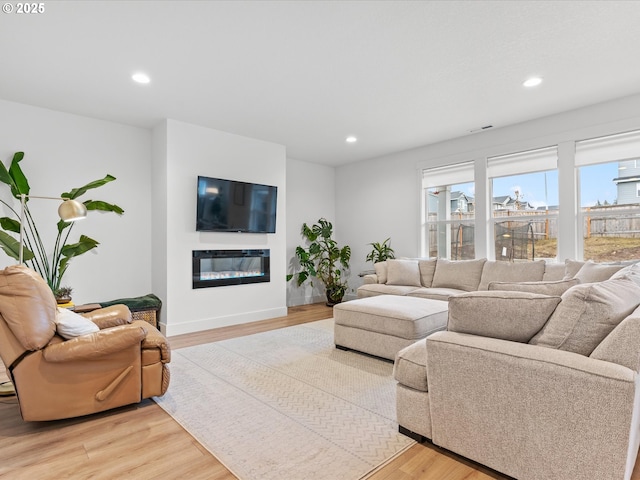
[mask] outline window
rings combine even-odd
[[[557,218],[559,210],[558,193],[557,148],[551,147],[506,155],[487,158],[487,171],[490,179],[492,204],[490,209],[494,237],[495,259],[500,260],[507,260],[543,258],[557,258]]]
[[[473,178],[474,172],[473,161],[458,164],[423,170],[424,221],[423,226],[423,247],[422,256],[452,259],[475,259],[474,230],[475,211],[474,185]]]
[[[580,213],[579,217],[583,240],[583,258],[601,262],[634,259],[640,256],[640,185],[640,131],[635,131],[576,142],[576,164],[578,168],[580,201]]]

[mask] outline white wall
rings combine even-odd
[[[631,130],[640,129],[640,95],[635,95],[515,125],[488,131],[377,158],[338,167],[336,171],[336,216],[339,229],[339,241],[352,246],[352,272],[372,267],[363,260],[370,249],[366,243],[382,241],[391,235],[391,244],[398,256],[417,257],[420,253],[420,172],[423,168],[475,160],[482,157],[515,152]],[[575,234],[575,228],[570,228],[575,205],[568,204],[576,195],[564,195],[561,186],[560,199],[563,204],[561,223],[567,236]],[[580,253],[574,237],[559,243],[559,258],[578,258]],[[569,182],[576,176],[561,163],[562,178]],[[488,241],[482,240],[487,252],[476,251],[476,257],[490,256]],[[361,283],[353,274],[351,286]]]
[[[0,131],[2,135],[0,146],[0,158],[8,168],[15,151],[25,151],[25,158],[20,164],[30,182],[32,195],[58,196],[62,193],[103,177],[108,173],[115,176],[117,180],[95,190],[90,191],[80,200],[95,199],[117,204],[125,210],[124,215],[118,216],[112,213],[89,212],[88,218],[74,225],[70,239],[75,242],[82,233],[100,242],[98,249],[73,259],[62,283],[73,288],[73,301],[79,303],[113,300],[117,298],[144,295],[151,292],[151,254],[149,248],[151,239],[150,162],[150,131],[142,129],[0,100]],[[29,204],[47,249],[52,252],[56,234],[57,206],[55,201],[32,199]],[[0,250],[0,268],[17,263]],[[4,200],[12,200],[6,185],[0,183],[0,194]],[[1,216],[8,216],[6,209],[2,206]]]
[[[303,245],[303,239],[300,234],[303,223],[312,224],[323,217],[334,223],[334,230],[337,239],[338,230],[335,221],[335,168],[288,158],[286,163],[287,175],[287,228],[286,243],[287,273],[293,272],[296,264],[295,250],[298,245]],[[287,284],[287,305],[292,306],[326,301],[324,288],[315,281],[312,287],[309,281],[300,287],[296,286],[295,279]]]
[[[286,177],[286,152],[283,146],[171,120],[154,129],[154,169],[161,169],[153,178],[154,199],[162,203],[166,194],[166,215],[154,215],[154,233],[165,237],[153,251],[153,262],[166,262],[166,272],[161,268],[154,272],[154,288],[163,289],[162,283],[166,281],[166,298],[162,320],[167,335],[174,335],[286,315]],[[278,187],[276,234],[221,233],[195,232],[196,197],[197,175],[273,185]],[[192,251],[214,249],[257,249],[270,248],[271,262],[271,281],[267,283],[192,289]],[[166,147],[166,157],[161,158]]]

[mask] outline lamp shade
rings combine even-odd
[[[87,210],[85,205],[75,200],[68,199],[61,204],[58,209],[58,213],[61,219],[66,222],[72,222],[77,220],[84,219],[87,215]]]

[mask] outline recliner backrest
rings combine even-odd
[[[19,343],[27,350],[35,351],[47,345],[54,335],[56,330],[55,318],[57,305],[51,289],[40,275],[34,271],[22,265],[14,265],[0,271],[0,315]]]

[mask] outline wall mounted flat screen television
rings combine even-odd
[[[276,225],[277,187],[231,180],[198,176],[197,195],[197,218],[196,231],[221,232],[275,233]]]

